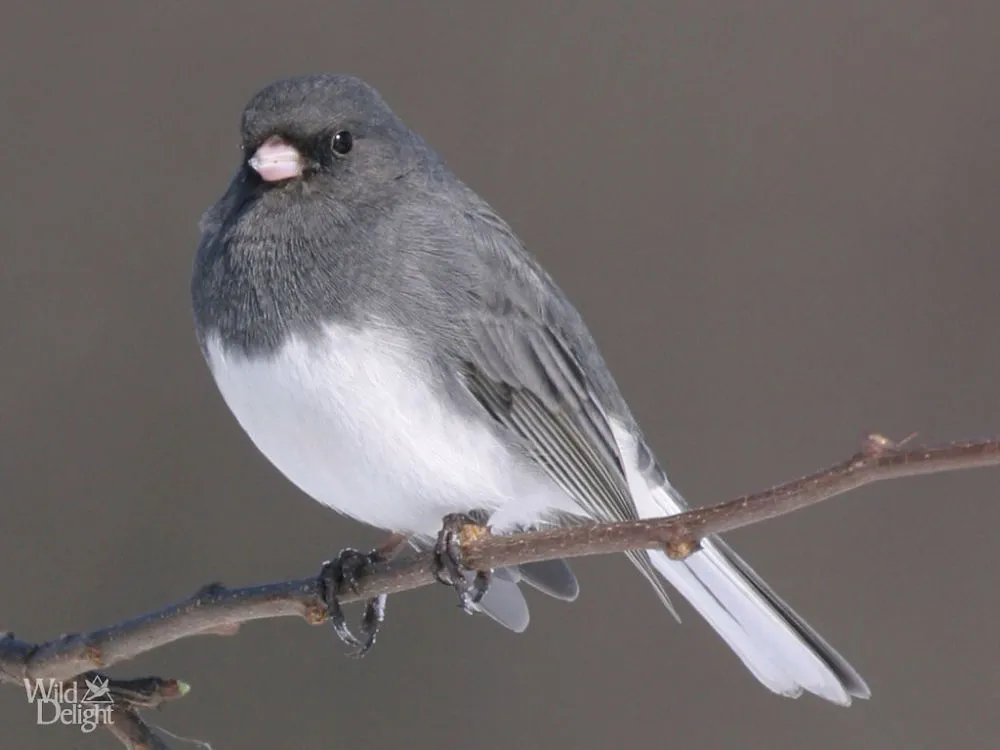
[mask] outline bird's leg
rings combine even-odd
[[[361,650],[354,655],[361,658],[374,644],[379,630],[384,619],[387,595],[381,594],[367,600],[365,609],[362,619],[362,630],[366,639]],[[404,549],[409,537],[405,534],[399,533],[392,533],[386,541],[372,550],[367,556],[368,560],[364,567],[393,560]],[[352,580],[348,584],[356,591],[356,582]],[[352,572],[356,575],[358,568]]]
[[[340,640],[349,646],[348,655],[356,657],[364,656],[374,644],[384,618],[387,595],[380,594],[367,600],[361,623],[362,640],[358,639],[347,625],[343,610],[337,596],[338,592],[348,587],[356,593],[358,575],[375,564],[390,559],[400,545],[397,540],[386,553],[386,544],[366,554],[350,548],[343,549],[336,559],[324,563],[320,573],[321,595],[333,628]]]
[[[492,577],[492,571],[477,571],[471,581],[466,575],[465,567],[462,561],[462,545],[489,534],[489,530],[480,520],[470,514],[457,513],[444,516],[434,549],[437,566],[435,576],[439,582],[452,587],[458,593],[460,609],[469,614],[473,614],[476,606],[487,593]]]

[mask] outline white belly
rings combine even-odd
[[[511,456],[485,426],[444,409],[424,382],[422,366],[410,356],[405,342],[391,334],[329,326],[322,341],[292,338],[277,354],[252,359],[224,350],[217,339],[206,341],[209,364],[225,402],[260,451],[297,486],[319,502],[366,523],[391,530],[434,535],[444,514],[479,508],[495,510],[505,506],[504,521],[526,523],[539,517],[545,510],[569,502],[554,486]]]

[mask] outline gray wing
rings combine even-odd
[[[600,521],[626,520],[636,517],[621,456],[605,412],[582,365],[556,331],[507,299],[499,307],[484,304],[474,322],[475,327],[463,357],[461,374],[469,392],[535,464],[575,501],[585,516]],[[626,553],[655,587],[662,601],[673,610],[661,581],[642,552]]]
[[[495,420],[514,435],[529,457],[543,468],[580,506],[584,514],[595,519],[618,520],[635,517],[620,454],[604,412],[590,390],[585,373],[553,331],[535,323],[517,311],[508,311],[506,315],[485,315],[480,318],[462,372],[467,388]]]

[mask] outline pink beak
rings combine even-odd
[[[278,136],[272,136],[261,145],[250,159],[248,163],[260,176],[265,182],[276,182],[301,177],[303,170],[302,157],[298,150]]]

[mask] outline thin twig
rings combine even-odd
[[[662,548],[678,560],[693,552],[702,538],[777,517],[877,481],[917,475],[1000,465],[1000,439],[950,443],[938,446],[908,448],[872,433],[856,455],[827,469],[755,494],[667,518],[600,524],[590,524],[508,536],[485,535],[472,538],[462,545],[463,561],[470,569],[491,569],[544,560],[619,552],[642,548]],[[21,685],[24,680],[72,680],[87,672],[108,667],[186,637],[208,634],[235,634],[242,622],[286,616],[300,616],[313,625],[325,621],[327,615],[317,575],[312,577],[233,589],[217,584],[207,585],[180,603],[84,634],[72,634],[38,645],[16,639],[12,634],[0,634],[0,681]],[[119,681],[112,732],[129,748],[163,748],[167,747],[142,720],[136,709],[184,695],[185,684],[163,679],[157,683]],[[391,594],[433,584],[435,563],[432,553],[380,564],[360,576],[354,590],[339,590],[338,599],[345,603],[384,593]],[[130,698],[124,686],[143,683],[146,687]]]
[[[109,731],[129,750],[169,750],[169,746],[142,718],[136,709],[122,705],[116,705],[112,711],[112,721],[106,725]]]

